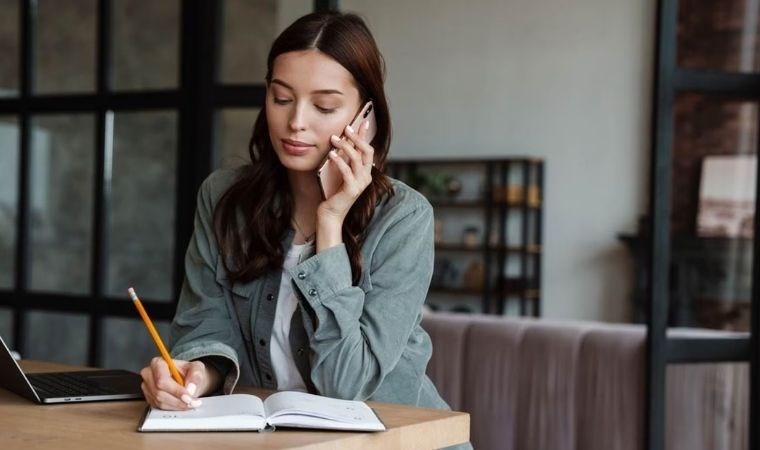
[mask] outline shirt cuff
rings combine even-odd
[[[225,394],[232,393],[239,379],[240,373],[237,356],[235,350],[226,344],[218,342],[194,342],[176,346],[171,351],[172,358],[189,361],[213,356],[226,360],[230,365],[224,378],[222,387]]]
[[[208,393],[208,395],[218,395],[223,393],[223,389],[224,381],[229,373],[233,364],[231,361],[224,357],[216,355],[210,355],[196,359],[211,367],[220,374],[220,379],[222,382],[217,387],[215,391]]]
[[[352,286],[352,277],[350,261],[344,244],[340,244],[322,251],[290,269],[289,273],[301,293],[308,298],[310,303],[321,303],[325,300],[335,296],[342,291]]]

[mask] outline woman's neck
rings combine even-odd
[[[322,200],[317,178],[315,172],[306,172],[288,171],[288,175],[290,187],[294,202],[293,219],[297,225],[296,227],[297,235],[294,243],[302,243],[314,234],[316,227],[316,215],[317,209]],[[306,236],[297,236],[302,233]]]

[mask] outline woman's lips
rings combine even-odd
[[[283,145],[284,150],[288,153],[295,156],[301,156],[309,152],[310,149],[314,147],[314,145],[309,144],[298,141],[287,139],[282,139],[281,141]]]

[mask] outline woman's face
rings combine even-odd
[[[340,136],[359,110],[360,96],[353,77],[346,69],[333,59],[316,49],[283,53],[274,60],[271,80],[267,87],[266,102],[266,114],[271,142],[280,161],[287,169],[295,171],[315,171],[330,148],[330,135]]]

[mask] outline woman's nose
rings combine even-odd
[[[305,125],[306,124],[305,115],[302,107],[296,106],[292,111],[289,122],[289,125],[292,130],[297,131],[303,130],[306,128]]]

